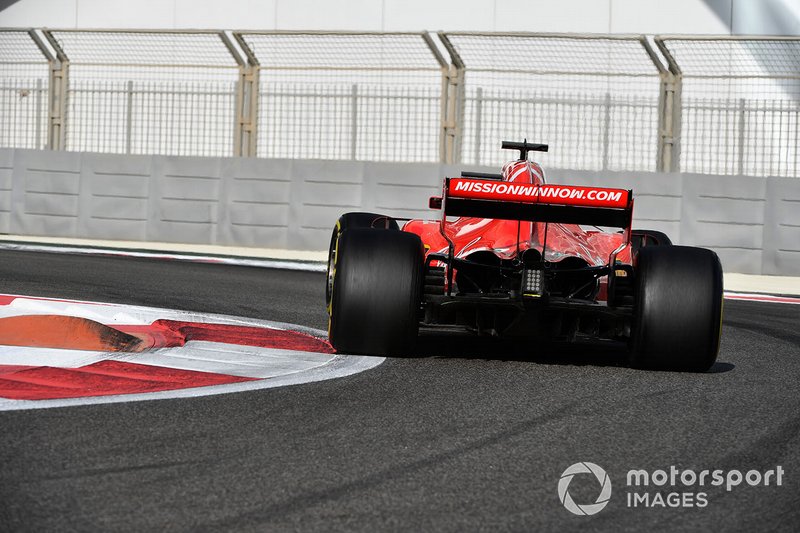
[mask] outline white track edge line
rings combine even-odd
[[[79,247],[36,244],[23,244],[4,242],[0,242],[0,249],[19,251],[42,252],[89,255],[104,255],[164,259],[169,260],[242,266],[315,272],[323,272],[327,271],[327,265],[323,262],[281,259],[238,258],[239,257],[191,254],[183,254],[153,251],[129,250],[124,250],[109,248]]]
[[[138,251],[109,248],[85,247],[70,247],[41,244],[22,244],[6,242],[0,242],[0,250],[4,249],[20,251],[37,251],[57,253],[71,253],[87,255],[106,255],[151,258],[160,258],[170,260],[204,263],[224,264],[229,265],[313,272],[327,272],[327,265],[322,262],[281,259],[240,258],[228,256],[182,254],[154,251]],[[746,300],[741,296],[759,297],[770,298],[768,297],[794,298],[798,297],[758,292],[724,291],[725,297],[731,299]],[[796,303],[789,301],[773,301],[772,303]]]

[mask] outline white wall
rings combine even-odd
[[[800,0],[366,0],[135,0],[0,0],[0,27],[103,28],[180,28],[312,30],[316,29],[389,31],[450,30],[621,33],[791,34],[800,35]]]
[[[208,244],[308,250],[327,250],[332,224],[345,211],[369,211],[400,217],[436,219],[441,213],[427,209],[428,197],[441,192],[441,177],[457,175],[461,168],[435,163],[403,163],[245,158],[213,158],[102,154],[0,148],[0,217],[0,232],[17,235]],[[635,196],[634,227],[664,231],[678,244],[708,247],[719,253],[725,272],[800,276],[800,236],[795,229],[800,223],[800,212],[789,205],[800,200],[800,179],[792,178],[651,173],[607,172],[547,169],[549,183],[632,188]]]

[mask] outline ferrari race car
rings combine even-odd
[[[461,177],[444,178],[442,196],[430,198],[430,208],[442,210],[439,221],[410,220],[370,213],[345,213],[336,223],[330,243],[326,293],[330,343],[339,352],[379,355],[406,354],[413,350],[421,330],[460,328],[474,334],[557,342],[595,341],[617,343],[625,349],[630,366],[693,371],[705,371],[715,363],[719,346],[722,311],[722,270],[717,254],[707,249],[673,245],[664,233],[647,230],[632,230],[633,195],[631,190],[547,184],[541,167],[527,158],[530,151],[547,151],[547,145],[503,141],[502,148],[519,150],[519,158],[504,165],[500,174],[462,172]]]

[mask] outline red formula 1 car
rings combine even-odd
[[[519,159],[505,164],[500,174],[463,172],[461,177],[444,179],[442,196],[430,198],[430,207],[443,211],[440,221],[406,220],[401,227],[396,218],[372,213],[347,213],[338,220],[331,239],[326,290],[331,344],[340,352],[385,355],[409,353],[422,329],[458,327],[477,334],[551,341],[613,341],[625,343],[629,364],[639,367],[705,371],[715,362],[719,346],[722,309],[722,269],[716,253],[706,249],[673,245],[661,232],[631,229],[633,195],[631,190],[546,184],[541,166],[528,160],[529,151],[547,151],[547,145],[505,142],[502,147],[519,151]]]

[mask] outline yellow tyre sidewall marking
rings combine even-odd
[[[336,237],[334,240],[334,245],[332,250],[333,260],[331,265],[330,280],[330,299],[327,305],[328,321],[328,332],[329,338],[331,331],[332,305],[333,304],[335,280],[336,268],[338,264],[338,244],[341,233],[341,225],[340,221],[337,221],[336,226]]]

